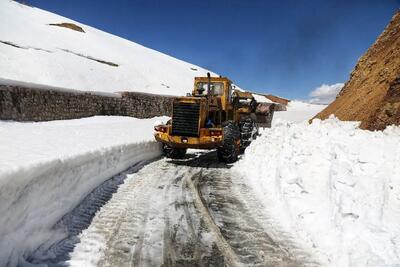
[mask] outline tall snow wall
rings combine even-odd
[[[8,171],[0,174],[0,225],[0,266],[17,266],[36,249],[42,244],[51,240],[61,240],[66,237],[66,232],[55,230],[54,225],[66,214],[79,204],[92,190],[111,177],[140,162],[145,162],[158,157],[161,153],[159,144],[152,142],[144,142],[116,146],[105,149],[92,151],[76,156],[64,159],[57,159],[18,169]]]

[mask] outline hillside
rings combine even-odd
[[[399,126],[400,122],[400,89],[399,85],[400,81],[400,10],[393,17],[390,23],[369,49],[359,60],[345,85],[334,102],[316,116],[318,118],[327,119],[332,113],[341,120],[350,121],[361,121],[361,128],[373,130],[378,129],[383,129],[388,125],[394,124]]]
[[[0,0],[0,78],[66,88],[71,88],[86,91],[100,91],[107,92],[130,91],[172,95],[183,95],[191,90],[194,76],[205,76],[208,70],[177,59],[135,43],[69,19],[34,7],[26,6],[10,0]]]

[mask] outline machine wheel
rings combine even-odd
[[[167,158],[178,159],[183,159],[185,156],[187,149],[185,148],[174,148],[169,146],[165,144],[163,146],[163,150],[164,154]]]
[[[247,118],[240,122],[241,142],[241,147],[244,152],[244,149],[249,146],[253,139],[254,141],[258,135],[258,126],[253,119],[249,118]]]
[[[223,126],[223,141],[222,146],[217,149],[217,152],[218,158],[220,162],[231,163],[235,162],[238,158],[239,152],[240,154],[240,130],[238,126],[232,121],[227,121]]]

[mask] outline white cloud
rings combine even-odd
[[[345,85],[342,83],[338,83],[331,85],[323,84],[315,89],[308,95],[312,98],[308,101],[311,103],[326,104],[328,104],[334,101],[337,95],[343,87]]]

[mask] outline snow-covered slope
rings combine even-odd
[[[343,122],[332,118],[325,121],[314,120],[312,124],[288,122],[278,120],[271,129],[265,129],[262,134],[246,151],[242,160],[237,163],[233,169],[243,175],[244,183],[252,187],[260,201],[265,204],[267,211],[278,225],[283,225],[289,233],[294,233],[321,252],[321,259],[327,266],[398,266],[400,262],[400,166],[400,127],[390,127],[382,132],[372,132],[358,129],[358,122]]]
[[[10,0],[0,0],[0,78],[88,91],[102,91],[106,92],[133,91],[174,95],[184,95],[192,89],[193,77],[206,75],[207,70],[195,65],[182,61],[132,42],[58,15],[35,8],[23,5]],[[60,23],[72,23],[82,28],[85,32],[76,31],[69,28],[48,25]]]

